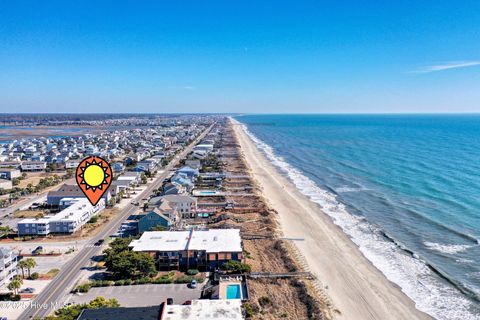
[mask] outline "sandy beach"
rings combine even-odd
[[[320,207],[298,191],[294,185],[277,170],[257,148],[248,135],[243,131],[242,127],[234,121],[233,127],[251,173],[260,186],[267,201],[278,213],[278,217],[284,236],[294,238],[304,238],[304,241],[295,241],[296,246],[304,257],[310,269],[327,288],[326,292],[333,302],[334,308],[340,311],[335,315],[335,319],[432,319],[428,315],[416,309],[413,301],[402,292],[399,287],[392,283],[364,257],[358,248],[328,216],[321,211]]]

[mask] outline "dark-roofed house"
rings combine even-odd
[[[57,206],[60,204],[60,200],[64,198],[85,198],[84,194],[78,186],[78,185],[63,184],[60,188],[55,191],[50,191],[47,196],[47,204],[50,205]],[[102,197],[105,201],[105,203],[108,203],[111,197],[111,193],[108,189]]]
[[[193,300],[188,304],[181,305],[177,304],[169,304],[163,303],[159,306],[147,307],[127,307],[92,309],[84,309],[76,320],[169,320],[203,320],[207,319],[224,320],[240,320],[244,319],[241,307],[241,300],[237,299],[232,299],[208,300],[204,299],[202,300]]]
[[[193,180],[197,178],[195,177],[198,177],[199,173],[198,169],[194,169],[190,167],[186,166],[185,166],[176,171],[178,172],[176,173],[183,173],[187,175],[189,179]]]
[[[185,188],[182,186],[177,184],[171,183],[166,183],[163,188],[162,195],[179,194],[185,192]]]
[[[164,215],[162,211],[156,208],[152,211],[148,212],[144,214],[137,215],[138,227],[138,233],[142,233],[148,231],[154,230],[159,226],[167,229],[171,226],[173,222],[168,216]]]
[[[77,320],[157,320],[161,319],[161,315],[163,307],[163,303],[161,306],[141,307],[134,307],[126,308],[122,307],[116,308],[86,309],[82,311]]]

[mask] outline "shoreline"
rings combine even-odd
[[[329,216],[323,212],[320,207],[300,192],[290,180],[282,175],[258,148],[236,120],[230,120],[244,156],[253,177],[261,186],[263,195],[270,206],[278,212],[278,219],[284,236],[290,238],[304,238],[304,241],[296,241],[295,246],[303,256],[311,272],[315,274],[325,287],[325,291],[333,302],[333,309],[339,310],[335,317],[339,319],[432,319],[431,317],[415,308],[415,303],[401,291],[400,287],[390,281],[361,253],[359,249],[343,231],[339,226],[335,225]]]

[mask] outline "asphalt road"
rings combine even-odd
[[[102,248],[92,245],[97,241],[115,233],[120,226],[122,222],[136,211],[139,207],[129,204],[120,213],[107,223],[107,224],[99,234],[91,239],[83,249],[68,263],[63,267],[59,273],[45,289],[41,292],[21,315],[18,319],[43,318],[62,305],[58,305],[71,289],[83,267],[87,266],[91,258],[101,253]],[[168,176],[173,168],[177,165],[179,161],[187,156],[191,152],[193,148],[211,129],[213,125],[207,129],[193,142],[178,155],[164,168],[164,172],[154,181],[140,194],[135,199],[141,199],[149,196],[153,190],[161,186],[163,182]]]

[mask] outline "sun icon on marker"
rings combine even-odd
[[[86,161],[84,167],[80,167],[80,172],[78,175],[79,179],[81,177],[80,184],[85,185],[86,190],[91,189],[94,193],[98,189],[103,191],[104,186],[108,187],[109,183],[107,182],[107,178],[111,176],[106,172],[109,168],[107,164],[105,164],[101,161],[97,162],[94,158],[91,162]]]

